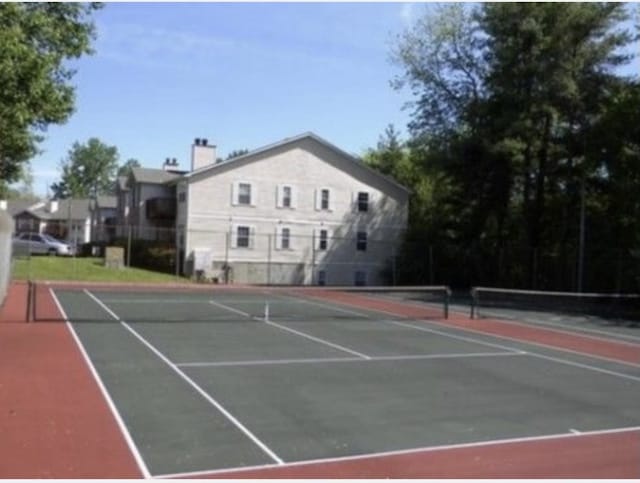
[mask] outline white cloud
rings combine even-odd
[[[401,5],[400,13],[400,17],[404,24],[408,26],[413,23],[414,15],[414,10],[415,4],[411,3],[405,3]]]
[[[278,62],[317,62],[325,65],[344,66],[338,57],[307,52],[303,49],[288,48],[284,50],[275,49],[271,46],[232,38],[211,35],[193,34],[187,31],[171,30],[134,24],[116,24],[102,29],[97,49],[98,55],[123,64],[134,65],[150,68],[158,68],[182,70],[194,70],[200,67],[210,70],[212,65],[216,65],[216,61],[225,56],[233,56],[239,58],[268,58]]]

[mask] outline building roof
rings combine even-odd
[[[65,220],[69,219],[78,220],[82,220],[89,217],[89,213],[90,199],[66,199],[62,200],[58,200],[58,208],[53,214],[50,210],[51,202],[42,203],[42,202],[30,207],[22,212],[26,212],[37,218],[44,220]]]
[[[97,200],[97,206],[100,208],[117,208],[117,197],[113,196],[98,196],[96,202]]]
[[[352,162],[361,168],[374,174],[387,182],[408,193],[411,191],[390,177],[382,174],[369,166],[359,158],[348,153],[317,135],[311,132],[306,132],[260,148],[250,151],[243,155],[238,156],[226,161],[202,167],[183,176],[188,179],[193,176],[209,172],[215,173],[218,170],[228,169],[230,165],[239,163],[258,154],[262,154],[305,139],[310,139],[320,144],[333,151],[342,157]]]
[[[31,207],[36,205],[38,203],[37,201],[21,200],[6,200],[6,206],[7,204],[6,212],[12,217],[21,212],[26,210]]]
[[[161,169],[145,168],[132,168],[132,175],[135,182],[140,183],[162,184],[169,181],[182,177],[182,174],[180,174]]]

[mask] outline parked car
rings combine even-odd
[[[71,245],[46,234],[26,232],[18,234],[12,241],[14,254],[37,254],[60,255],[65,255],[69,256],[75,254],[75,248]]]

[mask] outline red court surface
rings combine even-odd
[[[294,465],[278,467],[194,475],[198,478],[347,478],[355,479],[364,478],[529,478],[640,478],[640,430],[618,433],[562,436],[555,438],[533,439],[527,441],[495,443],[413,451],[401,453]]]
[[[0,315],[0,387],[0,478],[141,478],[142,474],[122,432],[85,359],[66,324],[60,323],[29,324],[17,322],[23,312],[27,286],[13,284]],[[431,448],[374,455],[210,473],[186,474],[182,476],[196,478],[218,477],[227,478],[640,478],[640,428],[631,429]],[[639,362],[637,346],[542,329],[532,329],[507,322],[487,320],[476,321],[457,316],[436,322],[463,329],[530,342],[625,362]],[[368,299],[365,307],[403,315],[409,310],[391,302],[381,301],[376,306]],[[365,300],[353,298],[342,302],[362,307]]]
[[[26,296],[26,285],[12,285],[0,316],[0,369],[0,478],[139,478],[140,473],[115,420],[79,349],[65,324],[38,324],[16,323],[16,316],[22,313]]]

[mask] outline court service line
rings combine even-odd
[[[49,291],[57,307],[64,319],[67,327],[70,332],[102,395],[105,400],[128,447],[144,479],[149,479],[151,474],[142,456],[126,426],[116,406],[91,360],[85,348],[76,332],[59,300],[51,287]]]
[[[446,359],[511,356],[523,356],[527,353],[503,352],[488,352],[486,353],[463,353],[441,354],[428,354],[408,355],[386,356],[373,356],[368,359],[358,358],[324,358],[290,359],[256,360],[230,361],[204,362],[191,362],[177,363],[177,367],[217,367],[240,366],[284,365],[315,363],[330,363],[353,362],[364,363],[368,362],[391,361]]]
[[[599,367],[572,361],[529,351],[519,351],[524,354],[560,363],[609,375],[640,382],[640,377],[633,376],[621,372],[613,371]],[[594,357],[632,366],[637,367],[639,365],[626,362],[609,359],[602,357],[585,354],[567,349],[549,346],[535,342],[520,341],[511,337],[489,334],[493,337],[511,340],[524,344],[529,344],[546,347],[558,351],[562,351],[569,352],[583,356]],[[433,332],[447,337],[458,338],[462,337],[440,331],[394,321],[389,321],[390,323],[404,326],[427,332]],[[478,340],[477,344],[493,345],[507,350],[518,351],[516,348],[483,342]],[[464,330],[481,334],[489,335],[479,331],[465,328]],[[462,338],[472,342],[475,340],[469,337]],[[443,325],[437,322],[429,321],[430,324]]]
[[[494,338],[510,340],[518,343],[551,349],[557,352],[566,352],[571,353],[585,357],[593,358],[624,365],[635,367],[640,367],[640,364],[618,360],[594,354],[572,350],[567,348],[558,347],[532,341],[517,339],[512,337],[499,335],[478,330],[467,327],[458,327],[449,325],[432,320],[425,319],[420,322],[427,324],[436,325],[451,330],[456,330],[476,333],[485,336]],[[416,326],[389,319],[388,323],[410,327],[417,330],[436,333],[444,336],[466,340],[480,344],[505,349],[503,350],[522,351],[515,348],[486,342],[476,339],[459,336],[420,326]],[[622,377],[636,379],[625,374],[610,371],[612,375],[621,375]],[[392,312],[383,310],[379,310],[379,312],[391,315],[397,315]],[[525,350],[528,354],[540,357],[547,357]],[[597,371],[602,373],[602,370]]]
[[[353,455],[303,460],[286,463],[283,467],[292,467],[343,462],[385,457],[407,455],[415,453],[427,453],[468,448],[503,445],[552,440],[559,440],[567,438],[579,438],[583,439],[587,437],[612,434],[619,434],[629,432],[640,432],[640,426],[629,427],[579,432],[581,434],[569,433],[564,433],[493,440],[434,446],[430,446]],[[180,473],[158,475],[154,478],[168,479],[173,478],[195,478],[228,473],[275,468],[275,465],[266,464],[241,467],[206,470]]]
[[[265,321],[266,324],[297,335],[305,338],[328,346],[357,356],[361,358],[370,361],[371,357],[364,354],[348,348],[317,337],[311,335],[279,324],[271,321]]]
[[[124,321],[100,300],[89,291],[85,289],[84,292],[88,295],[101,307],[116,320],[165,363],[181,378],[206,400],[217,409],[231,422],[260,448],[266,454],[279,465],[284,464],[283,460],[236,418],[215,399],[205,391],[170,360],[160,351]]]
[[[489,334],[476,330],[465,328],[463,330],[493,337],[515,341],[521,344],[526,344],[551,349],[557,352],[569,352],[580,356],[600,359],[619,364],[635,367],[640,367],[640,365],[611,359],[608,358],[575,351],[568,349],[551,346],[535,342],[525,341],[506,336],[502,336],[493,334]],[[609,370],[594,366],[571,361],[567,359],[564,359],[529,351],[521,351],[526,354],[535,357],[545,359],[564,364],[582,368],[635,381],[640,382],[640,377],[638,377],[623,373]],[[429,329],[408,325],[418,330],[423,330],[430,331]],[[449,328],[448,326],[431,321],[428,323],[439,325]],[[434,331],[445,335],[449,335],[439,331]],[[508,350],[507,345],[502,347]],[[511,350],[519,350],[512,347]],[[485,343],[478,340],[478,343]],[[474,339],[468,338],[472,341]]]
[[[268,325],[287,331],[316,342],[359,357],[363,359],[370,359],[370,357],[364,354],[331,342],[282,325],[276,323],[271,321],[265,320],[264,322]],[[251,314],[215,301],[210,301],[210,303],[217,306],[235,313],[248,317],[252,317]]]

